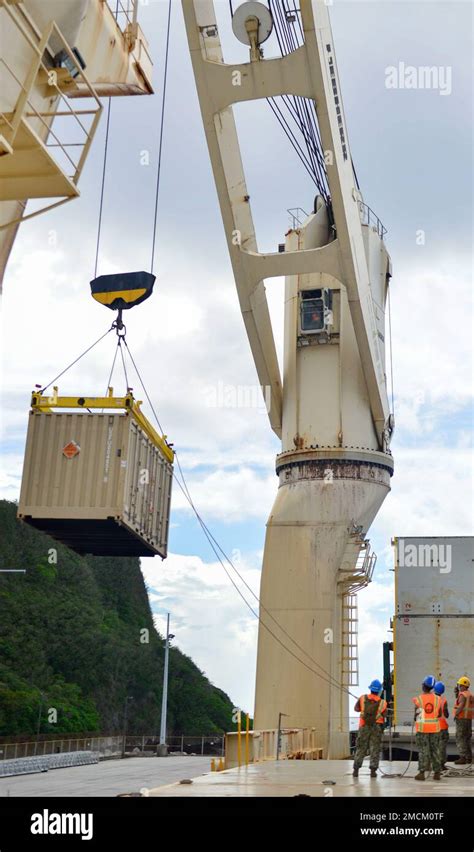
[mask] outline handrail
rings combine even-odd
[[[300,213],[304,214],[304,217],[307,218],[309,214],[302,208],[297,207],[295,208],[291,208],[287,209],[288,214],[292,217],[293,223],[292,227],[294,231],[298,225],[300,228],[303,224],[303,220],[300,217]]]
[[[53,20],[42,34],[38,34],[38,28],[34,27],[28,16],[25,20],[34,32],[29,32],[16,10],[7,4],[3,8],[30,48],[34,58],[24,82],[20,81],[4,57],[0,60],[19,87],[20,92],[9,121],[6,115],[1,117],[6,126],[4,130],[6,140],[13,149],[15,139],[22,122],[45,148],[59,148],[61,153],[71,165],[74,174],[67,176],[75,187],[78,183],[85,161],[99,122],[103,106],[79,61],[56,23]],[[65,93],[60,89],[54,67],[47,65],[44,60],[46,50],[53,55],[48,46],[53,35],[57,38],[72,64],[88,95],[96,104],[89,110],[74,111]],[[40,72],[45,73],[53,95],[64,109],[55,112],[38,110],[30,99],[37,77]],[[66,117],[73,117],[84,137],[84,142],[74,144],[61,141],[52,127],[54,120],[57,116]],[[0,230],[18,223],[69,201],[73,196],[66,197],[29,214],[21,216],[0,226]],[[31,121],[38,120],[45,130],[45,139],[39,136]],[[91,115],[90,128],[86,127],[78,115]],[[83,148],[80,155],[72,158],[69,151],[73,147]],[[61,162],[54,158],[58,170],[64,174]],[[48,143],[48,139],[51,134],[56,144]]]
[[[28,97],[26,100],[26,105],[30,107],[33,113],[25,113],[29,117],[36,117],[46,128],[49,134],[56,140],[57,146],[61,148],[73,167],[76,175],[77,169],[76,164],[68,154],[65,148],[68,144],[61,143],[51,126],[45,121],[43,116],[34,106]],[[24,91],[26,90],[11,68],[8,65],[3,58],[0,58],[0,62],[4,65],[13,78]],[[12,127],[12,134],[15,138],[15,127]],[[46,147],[50,147],[48,142],[44,143]],[[85,143],[81,143],[82,146]]]
[[[380,238],[383,239],[387,231],[387,230],[375,213],[368,205],[361,201],[359,201],[359,211],[361,218],[361,224],[368,226],[374,225]]]
[[[125,4],[120,0],[116,3],[115,0],[108,0],[108,4],[117,20],[118,21],[119,16],[124,16],[128,25],[132,25],[137,24],[139,0],[125,0]]]

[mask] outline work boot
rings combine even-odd
[[[437,781],[441,780],[441,775],[439,771],[435,771],[433,775],[433,780]]]
[[[353,777],[358,777],[359,773],[359,768],[355,766],[354,765],[353,772]]]
[[[372,777],[376,777],[377,775],[377,769],[375,768],[371,768],[370,771],[370,776]]]
[[[464,765],[468,764],[468,762],[464,757],[460,757],[458,760],[454,761],[455,765]]]
[[[423,771],[419,771],[417,775],[415,776],[415,780],[420,781],[424,781],[425,779],[425,772]]]

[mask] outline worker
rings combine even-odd
[[[443,682],[439,681],[435,683],[434,690],[434,694],[440,698],[441,708],[439,744],[439,748],[441,765],[441,769],[447,769],[446,765],[447,757],[447,748],[449,740],[449,727],[448,722],[449,714],[449,710],[446,697],[444,696],[445,686]]]
[[[454,763],[458,765],[472,764],[472,721],[474,717],[474,696],[470,689],[470,679],[466,676],[461,676],[457,682],[457,696],[454,708],[454,715],[456,727],[456,743],[459,754],[459,758]]]
[[[435,676],[429,675],[424,680],[422,684],[422,693],[412,699],[415,706],[416,736],[416,742],[418,749],[419,770],[414,780],[425,781],[425,772],[430,770],[430,765],[434,772],[433,776],[434,780],[441,780],[441,763],[439,743],[441,704],[440,698],[433,692],[436,682]]]
[[[381,696],[383,685],[378,679],[372,681],[369,687],[370,693],[360,696],[354,707],[355,711],[360,713],[358,734],[353,769],[353,776],[358,778],[359,770],[367,753],[370,753],[370,771],[371,777],[376,777],[380,754],[381,743],[387,708],[387,703]]]

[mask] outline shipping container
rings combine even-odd
[[[44,397],[34,394],[30,413],[18,516],[24,521],[54,537],[81,554],[128,556],[151,556],[157,554],[166,558],[173,469],[173,451],[151,427],[131,395],[117,400],[110,397],[103,400],[91,398],[53,398],[48,409]],[[114,409],[122,402],[126,413],[103,413],[97,409],[100,403]],[[71,403],[72,411],[52,412],[54,407],[68,407]],[[73,405],[89,410],[74,411]]]
[[[395,725],[410,728],[413,718],[412,697],[420,693],[422,680],[429,674],[445,683],[448,705],[452,708],[454,701],[453,691],[458,678],[463,675],[474,676],[474,537],[399,537],[394,540],[395,554],[395,613],[393,621],[394,683],[394,703]]]

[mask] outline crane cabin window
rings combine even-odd
[[[326,289],[315,289],[300,292],[300,325],[302,334],[314,334],[325,331],[327,323],[326,319],[331,306],[331,292]]]

